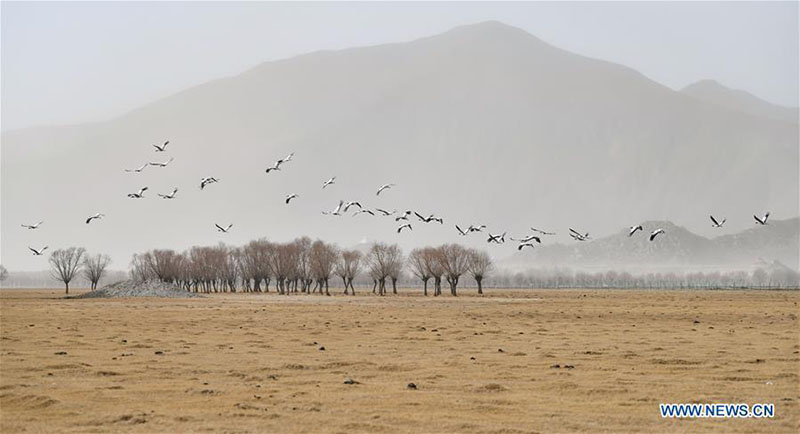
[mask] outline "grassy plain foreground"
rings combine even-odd
[[[487,296],[422,297],[405,290],[401,296],[295,296],[227,294],[198,299],[63,299],[62,290],[0,290],[0,432],[27,432],[455,432],[480,433],[579,432],[800,432],[800,323],[797,318],[800,293],[772,291],[597,291],[583,290],[489,291]],[[660,402],[775,403],[777,415],[774,419],[681,420],[661,419],[658,408]],[[343,384],[350,377],[358,384]]]

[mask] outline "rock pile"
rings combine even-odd
[[[200,295],[186,290],[176,285],[158,281],[146,281],[142,282],[131,280],[125,280],[108,285],[98,290],[93,291],[80,295],[74,298],[112,298],[135,297],[158,297],[177,298],[200,297]]]

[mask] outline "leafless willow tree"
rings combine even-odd
[[[81,247],[72,247],[65,249],[60,249],[53,251],[49,259],[51,266],[51,274],[53,278],[62,282],[65,284],[65,292],[69,295],[69,284],[81,268],[83,257],[86,251]]]
[[[321,294],[324,286],[326,296],[330,295],[329,288],[329,281],[337,262],[339,255],[338,249],[334,246],[318,240],[312,244],[310,252],[310,265],[311,273],[316,283],[315,291],[318,288]]]
[[[106,269],[111,261],[110,255],[102,254],[97,254],[93,256],[86,256],[83,265],[83,272],[84,276],[91,284],[91,290],[97,289],[98,282],[106,273]]]
[[[361,269],[361,261],[363,256],[361,252],[357,250],[346,250],[341,252],[339,259],[335,267],[335,274],[342,279],[344,287],[344,295],[348,294],[348,287],[352,290],[352,295],[355,295],[355,290],[353,286],[353,282],[355,278],[359,273]]]
[[[377,293],[380,295],[385,295],[385,282],[389,272],[389,261],[390,263],[389,253],[390,247],[384,243],[374,243],[366,255],[365,260],[370,276],[374,281],[373,292],[377,289]]]
[[[397,294],[397,288],[396,284],[403,273],[405,262],[402,250],[398,245],[394,244],[389,247],[387,257],[387,265],[386,274],[391,280],[392,284],[393,294]]]
[[[438,259],[444,271],[446,278],[451,290],[451,295],[457,296],[457,286],[461,276],[469,270],[469,253],[467,249],[460,245],[456,244],[445,244],[438,249]]]
[[[486,274],[492,270],[493,264],[491,258],[487,252],[470,249],[468,252],[468,270],[476,282],[478,287],[478,294],[483,294],[482,287],[482,281]]]
[[[431,277],[430,268],[426,262],[427,260],[426,256],[429,256],[428,248],[418,248],[411,251],[408,258],[408,267],[412,274],[423,282],[423,292],[426,297],[428,294],[428,282]]]

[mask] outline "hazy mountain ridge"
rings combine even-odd
[[[745,91],[729,88],[713,80],[702,80],[684,87],[681,92],[707,102],[731,109],[754,115],[795,123],[799,121],[800,109],[793,107],[785,107],[767,102]]]
[[[760,264],[766,264],[778,261],[796,270],[800,270],[799,258],[800,218],[770,221],[768,225],[751,228],[737,233],[708,238],[695,234],[684,228],[667,221],[649,221],[641,224],[645,229],[629,237],[627,227],[612,235],[584,242],[576,242],[569,244],[547,244],[548,238],[543,239],[544,244],[533,249],[519,252],[501,261],[500,266],[515,269],[561,266],[581,268],[638,270],[651,268],[688,269],[714,268],[723,269],[749,269]],[[658,228],[665,229],[665,234],[657,236],[653,242],[648,241],[649,233]]]
[[[17,131],[2,134],[2,260],[10,268],[41,268],[26,257],[28,245],[83,245],[94,251],[111,253],[116,263],[127,263],[131,253],[159,247],[182,249],[196,244],[241,243],[264,236],[280,241],[308,234],[347,246],[366,238],[401,243],[405,248],[465,240],[457,236],[452,224],[487,224],[492,231],[524,231],[532,220],[538,226],[560,228],[565,220],[579,226],[590,223],[595,234],[617,231],[620,209],[633,221],[649,219],[694,221],[709,208],[724,215],[748,215],[770,209],[777,215],[798,215],[798,126],[726,109],[671,90],[626,67],[569,53],[517,29],[493,21],[454,29],[443,34],[406,43],[314,53],[260,65],[240,75],[196,86],[104,123]],[[340,200],[360,199],[368,206],[433,213],[445,217],[444,226],[414,224],[414,230],[397,236],[392,218],[331,218],[320,215]],[[149,167],[140,175],[125,174],[122,169],[176,157],[168,169]],[[298,155],[278,173],[264,174],[264,168],[294,150]],[[19,223],[43,219],[47,223],[33,233],[20,230]],[[124,195],[146,185],[151,188],[147,199],[131,200]],[[204,175],[223,180],[201,193],[196,186]],[[213,223],[235,223],[232,233],[221,236],[213,229]],[[374,189],[385,181],[399,186],[376,199]],[[82,220],[100,210],[109,217],[87,227]],[[175,201],[161,201],[154,194],[181,188]],[[150,144],[170,139],[169,152],[155,154]],[[319,187],[329,176],[338,176],[337,184],[323,191]],[[294,192],[301,196],[289,206],[282,204],[284,195]],[[470,238],[466,243],[486,248],[484,241]],[[510,252],[493,248],[492,254],[501,258]]]

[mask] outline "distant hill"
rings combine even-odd
[[[799,256],[800,218],[770,221],[767,226],[754,227],[735,234],[718,236],[710,239],[693,233],[668,221],[650,221],[643,223],[646,232],[638,232],[629,238],[627,227],[612,235],[584,242],[548,245],[545,237],[545,244],[532,250],[525,250],[500,261],[500,266],[512,269],[521,269],[541,267],[563,267],[605,269],[624,269],[630,271],[661,269],[689,270],[698,269],[750,269],[757,266],[763,266],[778,261],[800,271]],[[667,232],[650,242],[648,238],[649,232],[657,228],[662,228]]]
[[[729,88],[713,80],[702,80],[685,87],[681,92],[707,102],[731,109],[758,116],[786,121],[798,124],[800,112],[797,108],[784,107],[767,102],[745,91]]]
[[[45,269],[47,258],[31,256],[27,245],[84,246],[91,252],[110,253],[116,266],[125,267],[133,253],[155,248],[183,249],[222,242],[239,245],[260,237],[282,242],[304,235],[351,247],[364,239],[397,242],[407,251],[413,247],[459,241],[490,250],[498,258],[512,253],[513,246],[488,246],[480,236],[458,237],[453,225],[485,224],[493,232],[523,233],[531,225],[560,232],[556,239],[567,243],[566,225],[574,224],[600,235],[618,231],[622,214],[626,221],[667,220],[689,224],[701,235],[713,234],[705,216],[709,213],[730,216],[726,232],[753,226],[750,215],[771,210],[776,218],[798,215],[798,124],[721,107],[671,89],[626,66],[569,53],[515,27],[487,21],[409,42],[313,53],[265,63],[238,75],[195,86],[105,122],[62,127],[32,128],[2,133],[0,239],[3,264],[10,270]],[[442,215],[445,225],[414,223],[413,230],[399,234],[393,218],[323,216],[341,200],[359,200],[366,206]],[[696,253],[673,251],[667,256],[642,244],[642,254],[677,262]],[[168,168],[148,167],[138,175],[123,170],[174,157]],[[293,151],[297,155],[278,172],[265,173],[265,168]],[[222,181],[200,191],[199,180],[212,175]],[[145,185],[150,188],[143,200],[125,197]],[[375,188],[388,181],[398,186],[376,197]],[[180,189],[175,200],[160,200],[155,194]],[[170,139],[169,151],[156,154],[152,145]],[[46,221],[36,231],[22,229],[20,223]],[[100,211],[108,216],[87,226],[85,218]],[[218,233],[213,224],[235,224],[229,234]],[[321,190],[322,181],[337,175],[336,185]],[[300,194],[288,207],[282,200],[289,192]],[[680,247],[705,249],[703,239]]]

